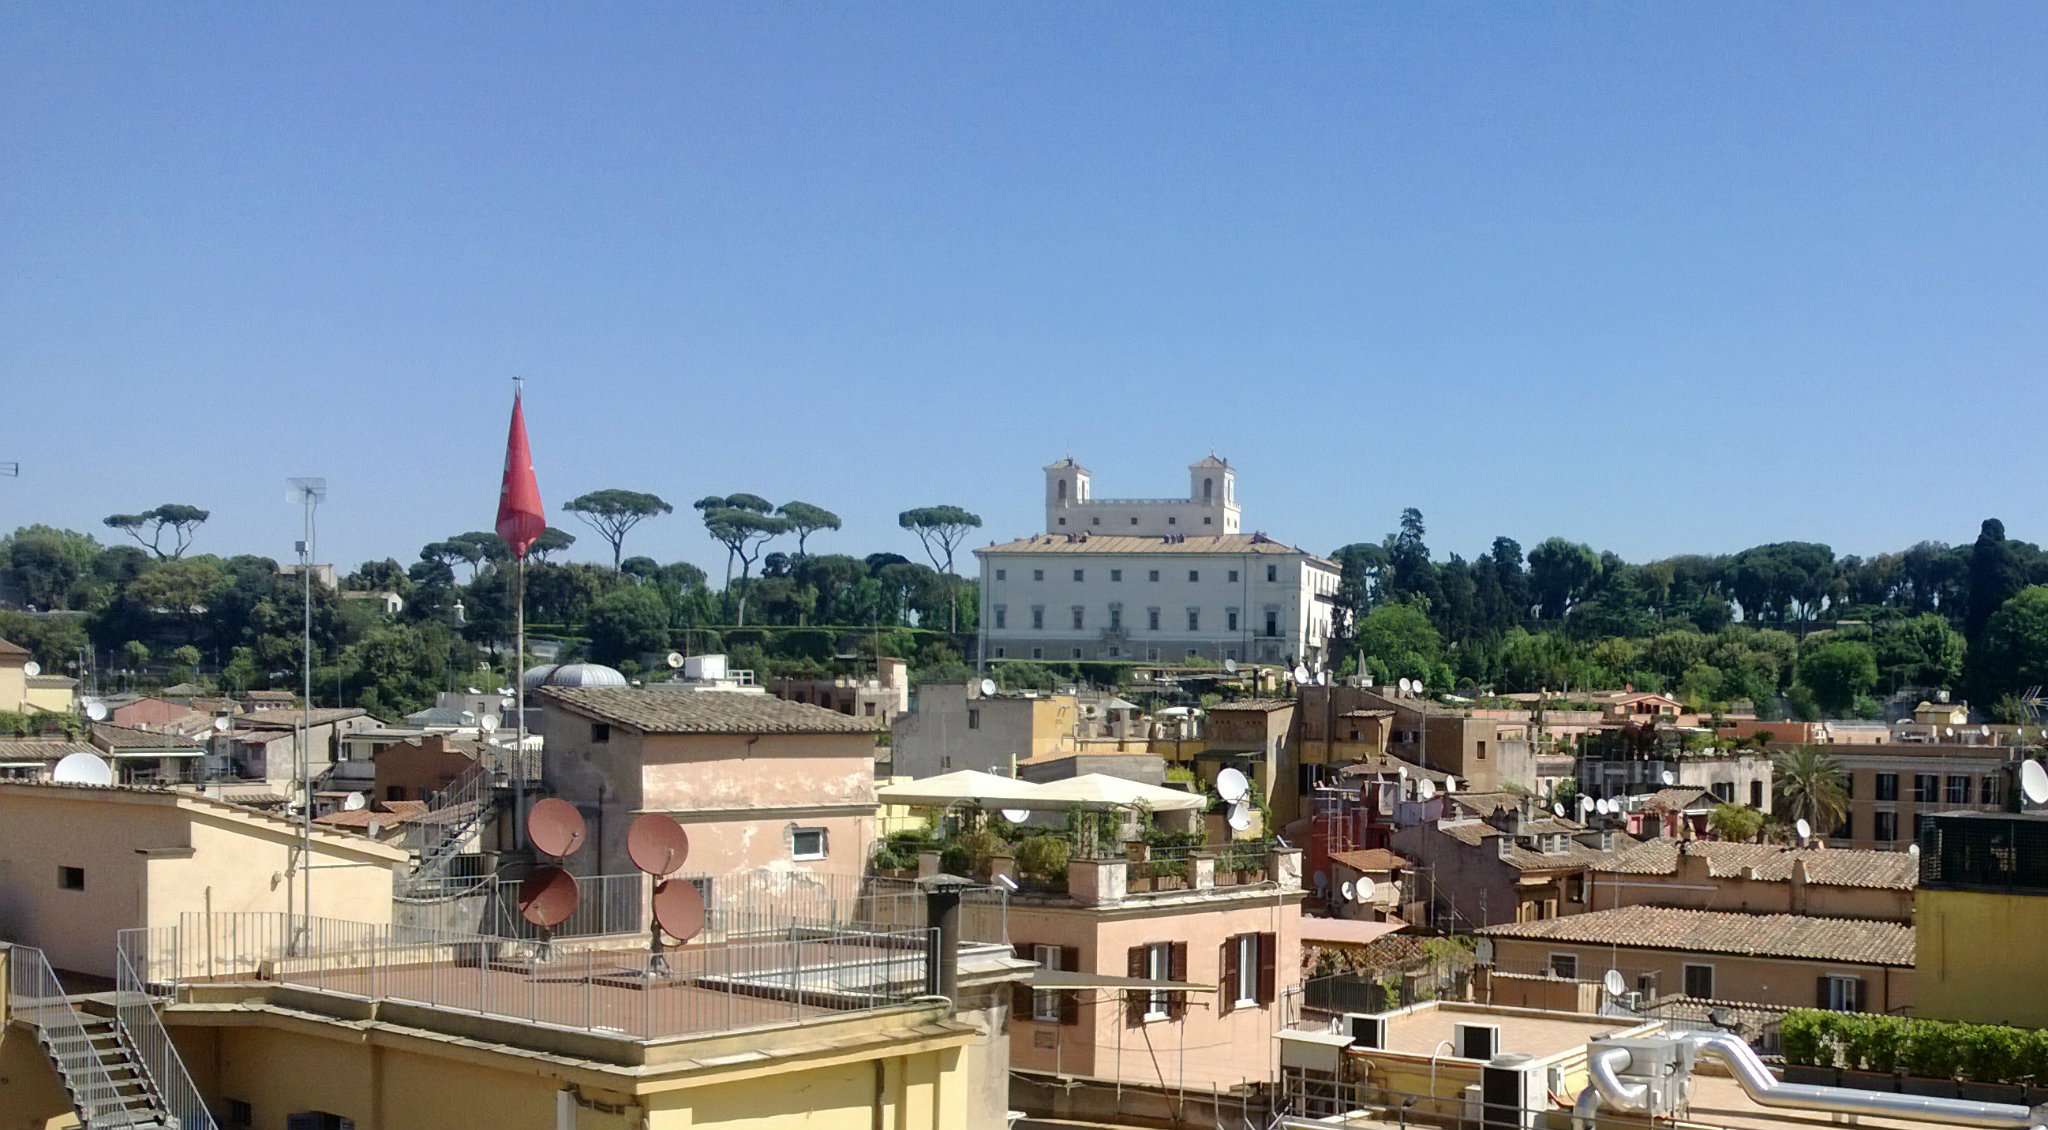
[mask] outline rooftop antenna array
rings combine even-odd
[[[666,813],[643,813],[635,818],[628,832],[628,855],[637,869],[656,879],[651,900],[653,915],[650,941],[654,971],[667,972],[662,936],[664,932],[679,944],[686,943],[702,931],[706,916],[701,890],[690,880],[672,878],[687,859],[689,847],[686,831]]]

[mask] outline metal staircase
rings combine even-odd
[[[62,987],[41,949],[16,945],[7,950],[9,1017],[34,1025],[39,1043],[52,1062],[80,1121],[90,1130],[155,1127],[167,1130],[213,1130],[213,1123],[202,1106],[180,1118],[163,1095],[122,1018],[81,1013]],[[179,1066],[180,1082],[189,1089]]]
[[[438,892],[449,875],[451,864],[460,855],[471,834],[482,820],[494,798],[493,774],[480,759],[453,782],[428,798],[428,813],[452,813],[446,819],[416,824],[421,831],[417,846],[418,862],[410,874],[401,879],[398,893],[405,896]]]

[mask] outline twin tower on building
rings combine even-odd
[[[1091,473],[1072,458],[1065,458],[1045,467],[1046,533],[1086,533],[1092,536],[1208,536],[1240,533],[1241,514],[1235,491],[1236,473],[1227,461],[1212,454],[1189,466],[1189,496],[1180,499],[1094,498]]]

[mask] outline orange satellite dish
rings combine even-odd
[[[684,830],[672,817],[662,813],[643,813],[635,818],[630,827],[627,846],[629,857],[637,869],[658,878],[669,876],[681,868],[688,854],[688,839]]]
[[[702,931],[705,920],[705,907],[700,893],[694,884],[685,880],[665,880],[655,886],[652,902],[654,916],[661,929],[679,942],[686,942]]]
[[[548,866],[536,870],[522,882],[518,895],[518,907],[523,918],[532,924],[546,928],[560,924],[573,914],[579,902],[579,886],[574,877],[560,867]]]
[[[528,840],[537,852],[559,859],[566,858],[579,850],[588,835],[585,821],[575,806],[559,798],[549,797],[536,802],[529,810],[527,824]]]

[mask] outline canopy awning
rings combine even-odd
[[[1088,773],[1041,786],[1039,799],[1057,802],[1059,807],[1133,807],[1142,805],[1154,811],[1191,811],[1206,807],[1208,801],[1205,796],[1181,790],[1146,784],[1101,773]]]
[[[938,776],[893,784],[877,789],[879,803],[915,807],[947,807],[960,803],[976,803],[992,807],[1027,807],[1026,802],[1036,798],[1039,786],[1029,782],[975,770],[960,770]]]
[[[1198,982],[1185,982],[1039,968],[1032,973],[1029,986],[1035,990],[1086,990],[1097,989],[1210,993],[1218,991],[1217,985]]]
[[[1141,804],[1154,811],[1187,811],[1205,808],[1208,798],[1198,794],[1136,782],[1100,773],[1085,774],[1052,783],[1043,784],[971,770],[961,770],[939,776],[889,785],[876,790],[879,803],[915,807],[947,807],[968,802],[990,808],[1012,808],[1039,811],[1136,807]]]

